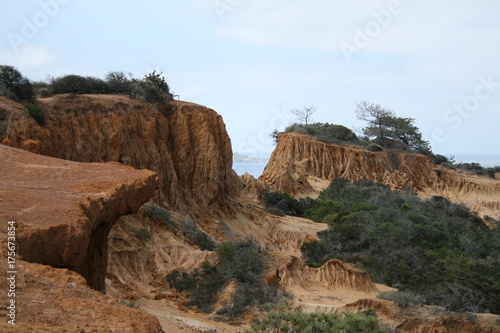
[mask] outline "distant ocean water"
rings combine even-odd
[[[238,175],[242,175],[246,172],[253,176],[253,177],[258,178],[262,173],[264,169],[267,164],[267,162],[265,163],[233,163],[233,169]]]
[[[500,155],[491,155],[469,154],[455,154],[457,155],[452,154],[453,157],[454,155],[455,163],[478,163],[484,167],[491,167],[500,166]],[[445,156],[449,157],[448,155]]]

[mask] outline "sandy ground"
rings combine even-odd
[[[201,313],[196,313],[192,311],[181,311],[174,302],[166,300],[142,300],[138,302],[143,310],[157,317],[162,327],[166,333],[179,333],[194,332],[198,333],[213,330],[217,330],[217,332],[232,333],[242,333],[250,326],[234,326],[211,319],[209,315]]]

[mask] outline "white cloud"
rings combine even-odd
[[[34,70],[52,64],[60,58],[61,56],[51,53],[48,46],[44,46],[32,44],[26,44],[21,46],[17,50],[10,49],[6,50],[0,49],[0,59],[2,59],[2,64],[11,65],[20,68],[23,70]]]
[[[495,18],[500,8],[500,3],[492,0],[481,0],[477,2],[463,1],[419,2],[407,0],[348,1],[292,1],[288,0],[268,1],[261,0],[247,1],[242,0],[233,10],[225,14],[226,19],[217,32],[220,37],[237,40],[256,45],[280,45],[316,47],[339,52],[341,42],[353,44],[357,34],[371,28],[375,29],[368,46],[361,51],[366,54],[375,53],[390,53],[415,56],[460,55],[464,57],[471,56],[485,58],[499,56],[500,45],[492,38],[500,32],[500,22]],[[389,18],[380,13],[389,13]],[[380,20],[385,21],[381,27]],[[400,4],[392,7],[392,3]],[[376,29],[377,23],[381,29]]]

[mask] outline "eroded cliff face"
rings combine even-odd
[[[22,105],[0,97],[0,104],[8,113],[8,127],[0,138],[2,144],[20,148],[36,153],[68,160],[83,162],[108,162],[115,161],[140,169],[147,169],[157,172],[164,186],[155,199],[174,210],[194,214],[203,215],[209,212],[213,215],[230,208],[229,202],[235,195],[242,183],[232,169],[232,157],[231,144],[222,119],[216,112],[203,106],[185,102],[174,101],[162,106],[145,103],[122,96],[98,95],[59,95],[51,98],[42,99],[38,102],[46,114],[46,124],[42,127],[38,126]]]
[[[19,149],[0,145],[0,173],[2,177],[0,184],[0,220],[5,221],[16,221],[16,239],[18,246],[17,253],[26,261],[67,268],[81,274],[92,288],[103,291],[107,264],[107,238],[110,230],[120,216],[136,212],[140,206],[151,198],[160,184],[156,173],[146,170],[141,171],[114,163],[104,164],[98,163],[86,164],[62,160],[30,153]]]
[[[326,188],[331,180],[342,177],[355,182],[364,178],[383,183],[395,189],[399,189],[408,186],[424,196],[441,195],[455,202],[464,204],[473,210],[492,217],[500,218],[500,181],[486,178],[470,176],[434,165],[426,156],[414,154],[402,154],[389,151],[373,152],[357,148],[326,143],[310,136],[294,133],[287,133],[279,136],[279,142],[259,180],[277,191],[285,192],[298,197],[309,196],[315,196],[322,190]]]
[[[35,154],[19,149],[0,145],[0,220],[4,222],[13,220],[15,229],[13,247],[15,254],[14,268],[7,266],[7,228],[0,228],[0,249],[1,268],[4,272],[15,271],[15,298],[3,297],[0,313],[6,318],[7,313],[7,303],[12,299],[16,300],[16,332],[45,332],[79,331],[163,332],[156,318],[141,311],[131,310],[116,300],[95,290],[104,291],[106,270],[108,261],[108,233],[120,215],[135,213],[143,203],[147,202],[161,185],[156,173],[148,170],[139,170],[116,163],[78,163]],[[10,282],[3,278],[0,284],[1,290],[9,290]],[[5,319],[0,325],[2,331],[11,332]]]
[[[279,273],[281,284],[285,286],[294,285],[298,285],[305,288],[321,286],[331,290],[344,289],[369,293],[378,291],[375,285],[372,281],[368,273],[351,264],[339,260],[333,259],[329,261],[319,268],[305,267],[303,262],[298,258],[294,257],[287,266],[281,269]]]

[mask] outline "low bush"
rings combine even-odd
[[[91,76],[82,76],[72,74],[50,79],[49,82],[35,82],[35,88],[38,95],[42,97],[48,97],[54,94],[124,94],[129,95],[134,98],[149,102],[157,103],[172,100],[172,96],[168,85],[161,73],[153,72],[144,76],[142,80],[134,79],[131,74],[115,71],[107,74],[105,80]],[[13,90],[5,86],[0,82],[0,93],[9,96],[13,95]]]
[[[125,220],[124,223],[128,228],[137,238],[143,242],[144,242],[148,241],[151,237],[150,231],[148,229],[144,228],[139,228],[133,225],[129,220]]]
[[[455,157],[453,156],[446,157],[446,156],[438,154],[436,154],[430,156],[432,162],[437,165],[441,165],[447,167],[448,167],[452,166],[455,162]]]
[[[33,101],[35,97],[35,93],[33,88],[31,82],[26,78],[13,66],[1,65],[0,68],[0,96],[4,96],[11,99],[18,101]]]
[[[123,72],[116,71],[114,72],[109,72],[106,76],[105,82],[107,83],[109,92],[113,94],[130,94],[132,90],[134,80],[131,74],[126,74]]]
[[[170,212],[165,209],[154,203],[145,203],[141,208],[147,215],[154,219],[159,219],[164,222],[165,226],[175,226],[175,222],[171,219],[171,215]]]
[[[494,179],[495,177],[495,173],[500,172],[500,166],[486,168],[482,166],[482,165],[478,163],[473,162],[471,163],[464,163],[452,164],[449,168],[455,169],[459,169],[467,171],[474,174],[483,176],[487,176]],[[446,164],[444,165],[448,167]]]
[[[276,286],[269,286],[264,283],[264,274],[267,264],[267,253],[251,240],[235,242],[226,242],[219,244],[215,250],[218,256],[217,264],[210,264],[207,260],[201,267],[190,274],[175,271],[165,277],[171,287],[179,291],[188,291],[190,295],[189,300],[189,305],[196,306],[203,311],[210,312],[221,291],[233,280],[236,284],[236,288],[231,297],[232,302],[218,311],[218,315],[224,316],[229,319],[234,319],[243,313],[248,306],[258,306],[273,301],[282,296]]]
[[[495,168],[488,168],[486,171],[486,172],[488,176],[489,177],[495,179],[495,175],[496,171]]]
[[[26,106],[27,110],[28,108],[29,114],[40,126],[43,126],[45,123],[45,113],[40,106],[39,106],[35,104],[27,104]]]
[[[289,195],[285,193],[277,192],[265,192],[263,196],[263,200],[267,211],[271,214],[282,216],[286,215],[299,216],[303,216],[306,211],[314,204],[314,200],[308,197],[297,200],[293,198]]]
[[[364,313],[352,314],[354,313],[345,313],[341,314],[335,313],[327,313],[315,312],[307,313],[300,310],[294,311],[288,311],[284,305],[278,305],[275,309],[269,312],[264,318],[256,319],[251,325],[251,329],[244,332],[247,333],[265,333],[269,332],[280,333],[309,333],[313,332],[322,333],[352,332],[367,333],[381,333],[388,331],[379,325],[377,317],[372,314]]]
[[[376,296],[382,299],[393,301],[399,306],[403,308],[407,307],[412,304],[421,304],[426,301],[422,296],[418,294],[411,291],[393,291],[389,292],[385,292]]]
[[[75,75],[72,74],[52,79],[50,83],[50,89],[53,94],[63,94],[67,93],[82,94],[104,94],[109,92],[106,82],[101,79],[89,76],[83,77],[85,76]]]
[[[8,127],[8,114],[6,110],[0,109],[0,135],[3,135],[6,131]]]
[[[340,143],[351,143],[355,144],[359,143],[359,140],[354,132],[345,126],[326,123],[300,124],[295,123],[286,128],[284,132],[295,132],[310,135],[318,138],[325,142]]]
[[[381,151],[383,150],[382,146],[379,145],[375,143],[371,143],[368,145],[368,149],[371,151],[376,152]]]
[[[155,103],[165,101],[173,99],[169,87],[165,80],[161,75],[162,73],[157,74],[154,70],[153,72],[145,76],[143,80],[139,81],[135,80],[132,84],[131,95],[134,98],[143,100],[149,102]]]
[[[215,249],[216,243],[206,233],[201,230],[191,218],[185,217],[182,221],[180,225],[181,230],[188,242],[189,242],[200,247],[200,249],[205,250],[211,251]]]

